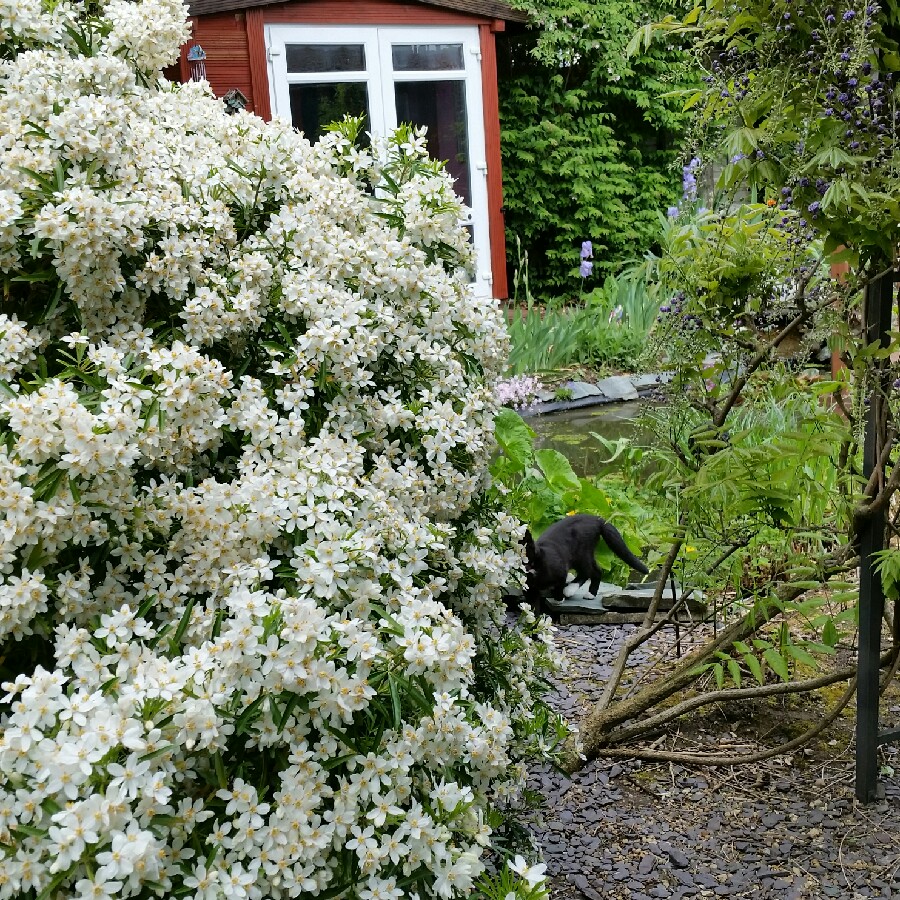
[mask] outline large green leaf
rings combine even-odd
[[[531,460],[532,456],[532,442],[535,436],[534,432],[517,413],[510,409],[502,408],[495,418],[495,436],[503,452],[516,466],[516,471],[522,471]]]
[[[572,492],[580,495],[581,487],[581,482],[566,457],[556,450],[546,449],[535,452],[535,459],[550,486],[560,493]]]

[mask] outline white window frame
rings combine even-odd
[[[469,176],[472,207],[464,221],[474,226],[477,274],[473,288],[479,294],[490,295],[492,282],[480,39],[478,26],[309,25],[297,23],[266,25],[270,97],[274,114],[291,119],[290,85],[306,83],[334,83],[361,82],[366,84],[371,128],[377,133],[386,133],[397,127],[394,85],[398,82],[414,82],[460,80],[464,82],[468,136]],[[365,50],[366,71],[302,73],[288,73],[285,47],[289,44],[341,44],[362,45]],[[463,68],[458,70],[394,71],[392,53],[393,44],[461,44],[463,49]]]

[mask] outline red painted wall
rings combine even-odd
[[[206,67],[207,78],[217,96],[222,96],[233,87],[238,89],[249,99],[248,110],[258,112],[251,79],[250,54],[248,44],[247,13],[241,11],[215,14],[192,19],[193,29],[192,37],[182,50],[182,73],[185,80],[191,78],[186,57],[187,49],[198,42],[207,54]]]
[[[184,82],[191,76],[186,54],[189,47],[198,42],[206,53],[206,77],[218,97],[235,87],[248,98],[248,109],[266,119],[271,117],[264,30],[265,24],[286,23],[385,25],[478,25],[480,35],[488,185],[489,222],[494,298],[508,297],[505,252],[505,237],[502,211],[502,172],[496,65],[495,32],[503,28],[504,22],[400,0],[295,0],[289,2],[242,11],[213,14],[193,18],[193,36],[182,50],[181,75]]]

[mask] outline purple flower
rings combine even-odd
[[[582,241],[581,250],[581,259],[584,260],[591,258],[593,254],[592,242],[590,240]]]
[[[678,206],[670,206],[667,210],[667,217],[673,219],[678,217],[680,211]]]
[[[589,277],[592,274],[593,264],[590,260],[583,259],[580,265],[580,276],[583,278]]]
[[[855,18],[856,12],[852,9],[845,12],[842,17],[843,21],[850,21]]]
[[[544,385],[536,376],[526,375],[518,375],[509,379],[498,381],[495,386],[495,396],[502,405],[515,408],[524,408],[534,403],[537,399],[539,393],[545,389]]]

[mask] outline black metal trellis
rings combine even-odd
[[[875,568],[875,554],[884,548],[888,509],[883,507],[866,518],[859,532],[860,560],[859,615],[859,635],[857,679],[856,764],[856,797],[865,804],[879,798],[877,750],[879,746],[900,739],[900,729],[881,731],[879,727],[880,669],[882,622],[884,611],[884,593],[880,576]],[[879,340],[882,346],[887,346],[893,313],[895,274],[891,272],[873,281],[867,286],[865,300],[866,341],[869,345]],[[881,426],[887,387],[887,369],[882,366],[879,377],[881,381],[871,392],[866,422],[863,463],[863,477],[867,482],[879,465],[884,435]]]

